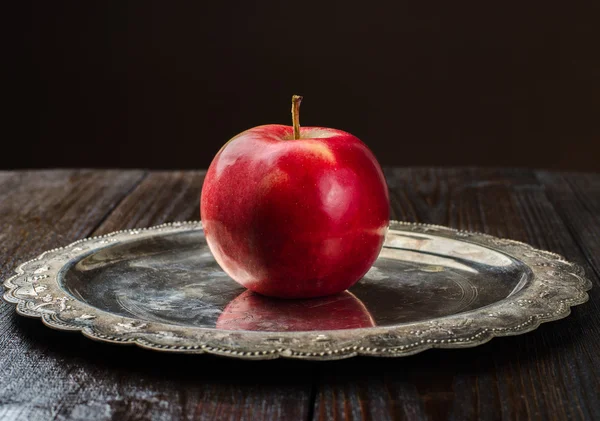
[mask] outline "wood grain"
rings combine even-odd
[[[589,303],[576,308],[569,318],[539,327],[537,331],[521,336],[495,339],[478,348],[457,350],[432,350],[412,357],[396,359],[360,358],[323,364],[291,361],[247,362],[213,357],[164,354],[135,348],[96,343],[77,334],[54,331],[35,321],[16,316],[12,306],[0,304],[0,420],[307,420],[430,420],[599,419],[600,357],[599,283],[600,243],[600,176],[470,168],[446,169],[387,169],[394,218],[448,225],[521,240],[560,253],[583,265],[595,285]],[[178,220],[197,219],[203,172],[46,171],[42,172],[0,173],[0,276],[7,277],[16,265],[46,249],[62,245],[84,236]]]
[[[582,252],[593,267],[596,273],[600,274],[600,235],[600,176],[591,174],[562,174],[547,172],[538,172],[537,176],[545,187],[548,196],[564,223],[578,243]]]
[[[3,279],[10,275],[17,264],[35,256],[47,249],[64,245],[89,234],[145,175],[140,171],[37,171],[36,172],[4,173],[0,176],[0,258],[1,264],[0,275]],[[54,341],[66,343],[65,336],[47,331],[38,320],[27,320],[15,315],[14,306],[1,302],[0,310],[0,420],[21,420],[51,419],[60,413],[60,409],[68,402],[69,396],[82,388],[75,374],[81,370],[76,362],[64,364],[65,356],[51,353]]]
[[[195,220],[200,220],[199,201],[205,171],[173,171],[171,172],[152,172],[127,196],[94,233],[95,236],[118,230],[139,227],[147,227],[160,224],[165,222]]]

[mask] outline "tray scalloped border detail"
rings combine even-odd
[[[132,241],[148,236],[203,229],[200,221],[168,223],[148,228],[124,230],[76,241],[64,247],[48,250],[37,257],[20,265],[15,274],[4,282],[4,300],[15,305],[18,314],[41,319],[44,324],[55,329],[81,332],[87,337],[106,342],[136,345],[153,350],[190,353],[205,353],[247,359],[271,359],[280,357],[313,360],[329,360],[347,358],[360,355],[393,357],[410,355],[432,348],[456,348],[477,346],[499,336],[517,335],[534,330],[542,323],[560,319],[569,315],[571,307],[588,301],[587,291],[593,286],[581,267],[552,252],[540,250],[518,241],[436,225],[391,221],[389,229],[435,235],[476,244],[502,252],[525,263],[533,271],[533,279],[525,288],[501,301],[469,312],[431,320],[383,327],[329,331],[297,332],[242,332],[180,326],[150,322],[119,316],[94,308],[66,294],[58,283],[59,272],[67,264],[93,251],[121,242]]]

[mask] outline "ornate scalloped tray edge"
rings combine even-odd
[[[333,360],[361,355],[395,357],[411,355],[432,348],[452,348],[471,347],[485,343],[494,337],[521,334],[535,329],[542,323],[564,318],[570,314],[570,307],[584,303],[589,299],[587,292],[592,286],[581,267],[567,261],[558,254],[536,249],[524,243],[473,232],[461,231],[441,226],[392,221],[389,229],[418,234],[434,235],[474,244],[498,251],[521,261],[531,269],[533,277],[528,287],[498,302],[471,311],[429,320],[363,329],[354,329],[300,332],[244,332],[182,326],[143,321],[113,314],[96,308],[76,299],[61,288],[58,278],[65,265],[94,251],[122,242],[154,236],[202,229],[200,222],[175,222],[149,228],[118,231],[106,235],[79,240],[65,247],[50,250],[18,267],[15,274],[4,282],[4,300],[15,305],[18,314],[41,319],[47,326],[60,330],[79,331],[89,338],[112,343],[133,344],[154,350],[198,354],[204,353],[247,359],[272,359],[280,357],[313,360]]]

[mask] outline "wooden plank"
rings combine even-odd
[[[600,386],[599,329],[597,304],[589,303],[575,309],[569,318],[542,326],[534,332],[520,336],[495,339],[483,346],[460,350],[433,350],[411,357],[393,360],[359,359],[342,361],[322,367],[313,419],[359,420],[426,419],[432,420],[465,419],[495,420],[532,419],[548,420],[591,419],[600,413],[600,403],[596,397]],[[597,284],[598,279],[592,271],[578,245],[548,199],[544,190],[533,173],[519,170],[471,169],[432,170],[428,169],[386,170],[391,193],[393,216],[398,219],[448,225],[528,242],[538,247],[552,250],[582,264]],[[593,300],[599,292],[592,290]]]
[[[140,185],[126,198],[120,204],[96,231],[93,235],[99,235],[118,230],[139,227],[147,227],[167,222],[193,220],[200,220],[199,200],[205,171],[164,171],[150,173]]]
[[[64,245],[89,234],[132,188],[140,182],[144,176],[143,171],[103,171],[63,170],[59,171],[7,172],[0,174],[0,278],[4,279],[12,273],[16,265],[48,249]],[[0,420],[28,420],[53,418],[64,399],[63,388],[73,382],[72,373],[60,370],[66,355],[53,353],[51,339],[68,343],[67,335],[47,336],[48,329],[36,320],[29,320],[15,315],[14,306],[1,302],[0,307]],[[70,370],[77,371],[78,367],[74,363]]]
[[[20,335],[32,343],[25,357],[21,351],[6,368],[15,374],[23,366],[32,371],[21,380],[13,380],[4,395],[8,399],[18,397],[16,402],[7,402],[5,412],[10,420],[31,419],[32,414],[50,414],[57,419],[182,420],[286,420],[307,419],[310,404],[313,376],[312,368],[294,361],[276,361],[257,363],[225,359],[209,356],[192,356],[164,354],[132,347],[116,346],[93,342],[79,335],[53,331],[34,321],[25,320],[18,323],[22,326]],[[151,226],[169,221],[199,219],[199,198],[204,172],[161,172],[149,174],[93,233],[100,234],[125,228]],[[35,395],[34,403],[25,405]]]
[[[546,188],[547,194],[573,236],[581,246],[582,251],[597,273],[600,274],[600,228],[600,175],[594,174],[561,174],[541,171],[536,174]]]

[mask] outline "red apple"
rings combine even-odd
[[[239,134],[226,143],[214,158],[206,175],[201,196],[201,216],[208,244],[217,262],[234,280],[251,290],[265,295],[286,298],[303,298],[323,296],[341,292],[356,283],[369,269],[381,250],[389,221],[389,197],[384,175],[374,155],[358,138],[341,130],[317,127],[298,127],[298,108],[301,97],[293,96],[293,126],[269,125],[255,127]]]
[[[374,327],[375,323],[367,309],[361,301],[348,291],[326,297],[296,300],[283,300],[262,296],[247,290],[230,302],[219,317],[216,323],[216,329],[233,330],[272,331],[303,331],[348,329]]]

